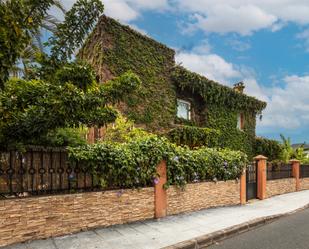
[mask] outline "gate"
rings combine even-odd
[[[257,162],[252,162],[251,164],[247,166],[246,175],[246,200],[256,199],[257,197]]]

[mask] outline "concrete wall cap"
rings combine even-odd
[[[259,155],[253,158],[256,160],[267,160],[268,158],[262,155]]]
[[[294,159],[292,159],[288,162],[293,163],[300,163],[300,160]]]

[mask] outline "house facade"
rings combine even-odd
[[[226,147],[248,151],[252,146],[252,141],[255,137],[256,116],[266,107],[265,103],[242,93],[244,87],[242,83],[236,84],[234,88],[229,88],[190,71],[176,64],[174,50],[120,23],[113,19],[103,15],[79,52],[78,57],[92,65],[96,72],[101,83],[130,70],[137,74],[142,81],[142,85],[136,93],[126,97],[125,101],[118,104],[117,108],[130,119],[134,120],[136,124],[152,132],[163,133],[180,125],[186,125],[198,127],[206,127],[220,130],[223,135],[222,139],[226,142]],[[92,136],[99,137],[100,129],[94,129]]]

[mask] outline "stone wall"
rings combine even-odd
[[[144,188],[140,190],[109,191],[103,192],[95,192],[65,195],[59,195],[43,197],[6,200],[0,200],[0,246],[2,246],[23,241],[62,235],[90,228],[119,224],[152,218],[154,217],[154,188]]]
[[[228,181],[226,182],[216,182],[218,183],[210,182],[198,183],[190,184],[186,185],[185,190],[182,190],[176,187],[170,187],[167,191],[167,214],[169,215],[200,210],[212,207],[220,206],[235,205],[240,204],[240,183],[233,181]]]
[[[308,190],[309,188],[309,178],[300,178],[300,190]]]
[[[271,180],[267,181],[266,188],[266,194],[267,198],[271,197],[272,196],[279,195],[296,191],[296,185],[295,178],[287,178],[285,179],[281,179]]]

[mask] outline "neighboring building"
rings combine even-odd
[[[219,129],[225,134],[227,143],[229,143],[229,138],[233,137],[233,148],[245,150],[252,148],[252,141],[255,137],[256,116],[266,107],[266,103],[243,94],[244,87],[243,83],[236,84],[234,89],[219,84],[175,64],[175,51],[160,43],[106,16],[102,16],[94,30],[79,52],[78,57],[90,63],[94,68],[100,81],[104,82],[129,70],[137,74],[142,79],[142,86],[136,94],[128,96],[125,101],[117,106],[119,110],[131,119],[135,120],[136,124],[154,132],[162,133],[178,125],[184,124]],[[99,137],[100,130],[94,129],[95,136]]]

